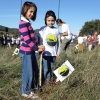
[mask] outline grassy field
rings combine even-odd
[[[100,47],[96,47],[95,49],[90,52],[87,50],[83,53],[80,52],[80,53],[75,54],[74,51],[74,47],[72,46],[70,46],[66,52],[67,53],[62,54],[60,58],[57,58],[54,68],[55,69],[61,65],[61,64],[67,60],[69,60],[72,65],[74,66],[75,70],[70,76],[61,83],[57,85],[51,84],[49,86],[45,85],[43,88],[43,91],[39,93],[39,98],[35,100],[100,100],[100,93],[99,95],[100,89]],[[21,97],[20,93],[21,81],[22,70],[21,67],[21,59],[19,56],[15,57],[11,57],[12,53],[14,48],[10,50],[9,48],[5,49],[1,49],[0,47],[0,100],[31,100]]]

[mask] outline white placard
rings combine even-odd
[[[19,53],[19,48],[15,48],[14,53],[16,55],[20,54]]]
[[[58,68],[54,71],[54,73],[56,76],[61,82],[65,79],[75,70],[68,60],[66,61]]]

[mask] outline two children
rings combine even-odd
[[[46,12],[45,19],[45,25],[47,26],[42,27],[39,32],[38,37],[38,41],[36,40],[33,28],[32,27],[30,21],[31,20],[35,21],[37,12],[37,8],[35,4],[31,2],[25,2],[23,5],[21,13],[23,17],[21,17],[21,20],[19,24],[19,29],[21,41],[22,44],[21,44],[19,52],[22,59],[22,72],[23,70],[22,77],[22,86],[21,90],[22,96],[29,98],[36,98],[39,96],[30,90],[32,90],[32,89],[33,80],[34,76],[38,84],[38,67],[35,54],[35,51],[43,52],[43,65],[44,79],[44,83],[48,81],[52,78],[52,68],[54,63],[56,59],[56,57],[59,57],[60,53],[60,35],[58,29],[55,27],[54,26],[56,20],[56,16],[54,12],[52,11],[51,10]]]

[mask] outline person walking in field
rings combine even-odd
[[[98,33],[99,32],[95,31],[93,33],[93,40],[92,45],[92,49],[94,49],[98,42],[98,41],[97,37]]]
[[[92,33],[89,33],[87,41],[88,41],[88,50],[91,51],[92,50],[92,46],[93,40]]]
[[[82,33],[80,31],[78,38],[77,37],[78,43],[78,52],[81,51],[83,52],[85,48],[84,49],[84,45],[83,42],[84,44],[84,39]]]

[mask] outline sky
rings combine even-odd
[[[84,24],[85,22],[98,19],[100,20],[100,0],[60,0],[59,17],[60,18],[66,23],[70,26],[71,32],[76,35],[79,34],[80,30]],[[22,0],[22,5],[21,4],[21,0],[0,0],[0,25],[5,26],[11,28],[17,28],[19,27],[20,15],[21,8],[23,4],[26,1],[30,1],[35,3],[38,9],[37,13],[37,17],[35,21],[31,23],[34,29],[38,29],[43,26],[45,25],[44,19],[45,17],[46,12],[49,10],[53,10],[55,12],[57,19],[58,17],[58,10],[59,0]],[[57,27],[56,23],[54,26]],[[60,29],[59,31],[61,31]]]

